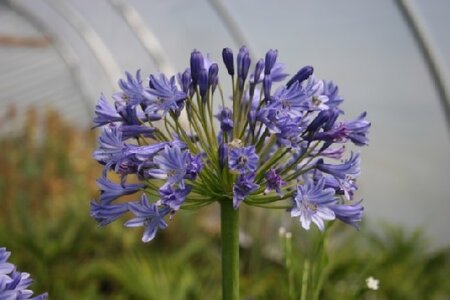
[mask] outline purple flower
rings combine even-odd
[[[294,199],[294,206],[291,211],[291,217],[299,217],[302,226],[305,230],[309,230],[311,222],[314,222],[322,232],[324,229],[324,220],[335,220],[335,213],[328,206],[335,201],[334,196],[334,190],[330,188],[325,188],[325,181],[321,179],[316,183],[309,181],[302,185],[297,185],[297,190]]]
[[[184,201],[185,201],[186,197],[190,192],[192,188],[190,185],[186,185],[185,188],[182,188],[174,189],[169,185],[170,186],[166,186],[159,189],[159,193],[161,198],[161,204],[168,206],[172,211],[174,211],[178,210]]]
[[[247,146],[249,147],[237,148],[235,147],[230,149],[229,154],[228,164],[230,169],[236,171],[240,173],[250,172],[254,172],[257,168],[258,162],[259,162],[259,158],[257,154],[254,146]]]
[[[114,94],[113,97],[116,101],[125,102],[130,105],[136,105],[140,104],[146,100],[149,96],[147,92],[143,87],[140,73],[140,69],[136,73],[135,79],[129,72],[126,72],[126,80],[122,79],[119,80],[118,84],[122,91]]]
[[[364,112],[356,119],[352,121],[346,121],[333,126],[334,127],[328,126],[331,128],[324,128],[325,131],[316,133],[313,137],[313,139],[318,140],[323,140],[329,142],[346,142],[349,138],[356,146],[363,146],[368,144],[368,131],[371,125],[365,118],[367,114]]]
[[[364,214],[364,208],[361,204],[360,200],[359,202],[351,205],[339,204],[334,204],[329,206],[329,207],[334,213],[336,217],[337,218],[343,222],[348,224],[351,225],[357,229],[359,229],[359,224],[357,223],[361,222]]]
[[[324,81],[323,94],[327,96],[328,99],[327,104],[330,107],[337,107],[345,100],[339,95],[339,91],[338,86],[331,81]]]
[[[158,75],[150,75],[149,83],[150,87],[149,93],[153,96],[149,101],[149,103],[145,110],[146,113],[153,112],[162,112],[163,117],[168,111],[177,111],[181,107],[183,102],[187,96],[185,92],[179,90],[176,84],[176,80],[174,75],[169,80],[163,73]]]
[[[223,107],[219,109],[219,113],[214,116],[220,121],[221,130],[224,132],[230,133],[232,130],[234,125],[233,120],[233,115],[232,110],[226,107]]]
[[[187,156],[186,165],[186,174],[184,177],[185,179],[194,180],[195,180],[197,176],[203,168],[202,155],[200,154],[194,156],[190,154]]]
[[[153,112],[145,113],[140,110],[138,106],[120,102],[115,102],[115,106],[117,111],[121,116],[124,124],[131,125],[140,125],[144,122],[149,121],[155,121],[160,119],[161,117]]]
[[[179,183],[180,188],[184,188],[184,178],[187,173],[187,168],[189,161],[189,151],[183,151],[177,146],[173,146],[171,147],[166,145],[163,151],[153,158],[153,160],[160,168],[148,170],[148,174],[156,178],[161,179],[167,179],[167,184],[174,184]]]
[[[102,93],[95,108],[95,117],[93,121],[96,127],[108,124],[110,123],[122,121],[122,116],[113,108],[109,105],[107,100],[103,93]]]
[[[98,203],[92,200],[90,209],[91,211],[91,216],[98,222],[100,226],[104,226],[114,221],[119,218],[129,210],[127,203],[111,204],[106,204]]]
[[[115,183],[109,180],[105,177],[102,177],[97,180],[97,184],[100,190],[100,202],[103,204],[109,204],[120,196],[132,194],[140,190],[145,187],[145,184],[140,183],[138,184],[128,184],[124,183],[120,184]]]
[[[337,178],[333,176],[325,174],[324,173],[324,177],[326,181],[326,186],[335,189],[336,194],[339,195],[344,195],[344,197],[348,200],[352,200],[355,192],[358,188],[355,182],[355,179],[350,176],[347,176],[347,177],[343,179]]]
[[[94,151],[93,155],[94,159],[100,162],[107,164],[111,163],[111,164],[115,163],[119,161],[124,157],[124,153],[126,146],[123,141],[122,136],[122,132],[118,126],[111,125],[105,127],[102,133],[99,138],[99,145],[98,149]]]
[[[306,111],[308,107],[306,101],[306,95],[301,86],[298,82],[297,82],[288,87],[282,86],[274,92],[270,100],[274,103],[271,105],[276,107],[283,113],[287,114],[292,117],[298,117],[303,115],[304,111]]]
[[[360,146],[368,145],[368,130],[372,124],[365,119],[367,114],[368,113],[364,112],[353,121],[348,121],[343,123],[342,125],[345,129],[346,137],[350,139],[355,145]]]
[[[32,298],[34,292],[27,288],[32,284],[32,279],[30,278],[30,274],[23,272],[19,272],[15,270],[12,273],[6,276],[0,276],[0,299],[22,300],[23,299],[38,300],[42,300],[47,299],[48,295],[47,293],[42,294],[38,296]]]
[[[318,170],[323,172],[334,176],[341,179],[345,179],[348,176],[354,178],[360,175],[360,160],[359,153],[354,154],[352,151],[350,158],[341,164],[327,164],[322,161],[324,160],[319,160],[316,166]]]
[[[144,233],[142,239],[143,242],[148,242],[152,240],[155,236],[157,232],[158,228],[164,229],[169,225],[163,220],[164,216],[168,214],[169,210],[165,208],[160,210],[156,204],[149,204],[147,197],[144,193],[139,202],[132,202],[128,204],[130,210],[136,217],[126,222],[125,225],[127,227],[138,227],[142,226],[145,228]]]
[[[276,62],[274,66],[272,67],[270,75],[272,82],[280,82],[284,80],[289,74],[285,72],[285,65],[282,63]]]
[[[239,207],[241,202],[252,192],[256,190],[259,186],[258,184],[254,183],[255,173],[246,173],[248,174],[243,174],[239,175],[236,181],[233,186],[233,206],[236,210]]]
[[[277,171],[273,168],[271,168],[265,175],[266,183],[266,187],[264,191],[264,194],[266,194],[273,190],[277,192],[278,195],[282,196],[282,194],[281,187],[286,186],[287,183],[281,178]]]
[[[5,250],[7,249],[3,247],[1,248],[0,249],[0,276],[5,275],[11,273],[14,269],[15,268],[13,264],[7,262],[8,259],[11,253],[8,251]]]
[[[153,133],[155,130],[155,128],[147,126],[141,125],[123,125],[118,128],[122,131],[122,140],[124,141],[131,138],[143,137],[147,137],[154,138]]]

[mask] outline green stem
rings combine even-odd
[[[304,262],[302,279],[301,296],[301,300],[306,300],[307,298],[308,283],[309,275],[310,263],[308,258],[306,258]]]
[[[223,300],[239,300],[239,210],[234,209],[231,199],[224,199],[220,202],[221,208],[221,225],[222,247],[222,284]]]

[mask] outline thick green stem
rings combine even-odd
[[[221,225],[222,247],[222,282],[223,300],[239,300],[239,210],[234,210],[231,199],[225,199],[220,202],[221,208]]]

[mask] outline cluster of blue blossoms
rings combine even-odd
[[[286,209],[292,217],[299,218],[303,228],[309,229],[312,221],[322,231],[325,225],[324,221],[338,219],[357,228],[363,216],[361,201],[354,201],[353,196],[357,189],[356,180],[360,173],[360,154],[352,152],[345,158],[345,144],[349,142],[357,146],[368,145],[368,130],[370,126],[365,113],[352,120],[340,121],[343,112],[340,106],[343,101],[334,82],[315,79],[312,66],[305,66],[283,83],[288,76],[282,63],[277,61],[278,51],[271,50],[251,68],[251,61],[248,49],[242,46],[235,60],[231,48],[223,49],[222,58],[233,85],[231,100],[225,99],[218,78],[219,65],[195,49],[190,55],[190,68],[169,78],[163,74],[151,75],[143,81],[139,70],[134,76],[126,72],[126,79],[119,80],[120,92],[113,94],[113,107],[102,94],[96,107],[94,122],[96,127],[103,126],[98,148],[92,157],[104,166],[104,172],[97,182],[100,189],[99,199],[91,202],[91,214],[101,225],[105,225],[126,214],[134,216],[124,224],[128,227],[144,226],[143,242],[154,239],[157,230],[167,228],[166,218],[174,215],[180,208],[189,209],[201,207],[217,201],[232,201],[235,210],[243,203],[254,206]],[[116,201],[119,197],[141,192],[140,199],[133,201]],[[116,181],[111,179],[113,173],[117,173]],[[215,103],[214,98],[219,98],[221,102]]]
[[[30,274],[24,272],[20,272],[16,270],[15,266],[7,261],[11,253],[4,248],[0,248],[0,300],[19,300],[26,299],[43,300],[47,298],[47,293],[37,296],[32,298],[34,292],[27,288],[32,284],[32,279],[30,278]]]

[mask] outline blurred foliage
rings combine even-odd
[[[48,291],[51,299],[221,299],[219,215],[215,205],[195,212],[187,211],[177,214],[168,229],[164,231],[151,244],[143,244],[140,240],[141,231],[126,229],[119,222],[100,229],[89,216],[89,201],[97,195],[95,180],[102,170],[90,157],[95,145],[95,131],[72,128],[52,111],[41,117],[31,108],[20,125],[13,109],[0,119],[0,126],[2,130],[0,165],[0,245],[12,251],[11,261],[21,270],[31,273],[35,281],[33,288],[37,293]],[[243,208],[241,215],[241,294],[244,299],[298,299],[303,291],[309,300],[316,296],[320,299],[450,299],[450,249],[431,251],[427,247],[427,242],[419,232],[409,233],[400,228],[386,227],[378,232],[357,231],[337,224],[329,229],[329,238],[325,244],[318,231],[303,232],[295,222],[292,227],[292,240],[287,244],[284,234],[279,240],[277,232],[279,225],[287,220],[277,212]],[[380,287],[378,291],[367,290],[364,280],[370,275],[380,280]],[[306,276],[309,280],[308,288],[302,291],[303,282]],[[308,276],[304,275],[305,260],[310,266]],[[319,265],[328,262],[325,269]]]

